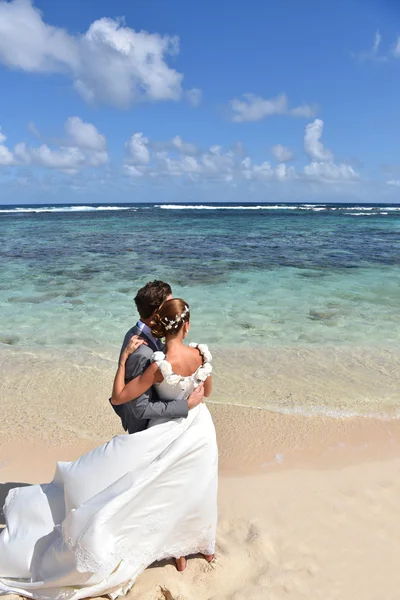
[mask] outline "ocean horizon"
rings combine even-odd
[[[400,202],[393,203],[381,201],[355,202],[330,202],[316,201],[308,202],[296,201],[276,202],[272,201],[248,202],[231,202],[227,201],[219,202],[202,200],[201,202],[163,202],[159,201],[149,202],[83,202],[73,202],[13,203],[0,204],[0,210],[4,213],[11,213],[16,212],[20,209],[30,213],[32,208],[32,210],[44,210],[48,212],[62,208],[66,210],[78,208],[83,211],[100,209],[103,210],[112,210],[132,208],[152,208],[169,209],[172,207],[178,207],[184,209],[219,208],[235,210],[246,209],[266,209],[285,210],[285,208],[292,209],[298,206],[302,210],[324,207],[327,210],[333,210],[360,207],[366,209],[375,208],[378,210],[386,206],[390,210],[400,211]]]

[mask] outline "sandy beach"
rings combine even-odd
[[[331,599],[396,600],[400,581],[397,560],[400,548],[400,525],[398,501],[400,490],[400,423],[397,419],[351,418],[281,414],[264,409],[233,405],[211,401],[209,405],[216,426],[220,452],[220,472],[218,550],[215,563],[210,566],[199,558],[192,558],[185,573],[178,573],[172,564],[154,565],[139,577],[128,597],[132,600],[194,600]],[[112,436],[122,432],[106,401],[105,384],[109,376],[108,370],[99,370],[95,379],[93,364],[84,364],[76,371],[73,385],[68,365],[47,360],[47,367],[35,358],[36,369],[30,370],[32,363],[28,355],[9,354],[1,390],[3,410],[0,455],[1,504],[9,488],[21,483],[45,482],[52,478],[57,460],[71,460]]]

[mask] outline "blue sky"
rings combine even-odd
[[[390,0],[230,0],[84,0],[13,0],[0,2],[0,203],[188,201],[353,201],[396,202],[400,200],[400,121],[397,116],[400,96],[400,4]]]

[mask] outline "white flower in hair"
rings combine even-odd
[[[172,329],[177,325],[186,317],[189,312],[189,307],[190,306],[186,305],[184,310],[183,311],[180,315],[176,314],[175,319],[171,319],[165,318],[163,322],[165,329],[168,331]]]

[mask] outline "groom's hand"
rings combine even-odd
[[[188,400],[188,406],[189,410],[197,406],[201,403],[204,402],[204,384],[202,383],[195,389],[189,397]]]

